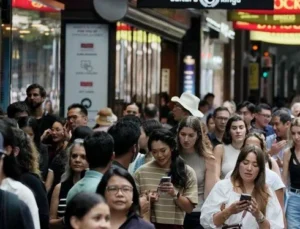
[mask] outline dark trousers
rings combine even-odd
[[[190,214],[186,214],[184,221],[184,229],[204,229],[200,224],[200,217],[201,213],[199,212],[193,212]]]

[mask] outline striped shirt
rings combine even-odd
[[[151,221],[157,223],[164,224],[179,225],[183,225],[185,214],[176,204],[173,198],[167,194],[163,193],[164,194],[160,194],[158,201],[154,203],[151,207]],[[140,194],[143,194],[149,192],[156,192],[159,185],[162,177],[167,175],[170,169],[160,168],[157,164],[155,159],[139,168],[134,175],[135,181]],[[197,205],[198,203],[198,197],[197,178],[195,172],[190,166],[186,165],[186,170],[188,179],[186,184],[186,188],[174,188],[180,192],[181,196],[187,197],[191,202],[192,204]]]

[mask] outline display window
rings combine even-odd
[[[47,100],[50,101],[55,112],[57,112],[59,107],[60,87],[60,53],[61,45],[60,41],[61,37],[61,15],[60,11],[27,0],[13,0],[12,19],[12,24],[9,26],[3,25],[5,30],[11,32],[11,103],[18,101],[23,101],[26,97],[26,88],[33,83],[37,83],[43,86],[47,92]]]
[[[124,23],[118,22],[117,27],[116,62],[115,99],[121,103],[126,103],[135,102],[139,104],[157,103],[160,90],[161,68],[161,38],[156,35],[129,25]]]

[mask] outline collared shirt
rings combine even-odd
[[[39,212],[35,198],[31,190],[20,182],[17,181],[10,178],[5,178],[2,182],[0,186],[0,189],[10,192],[18,196],[20,200],[22,200],[28,207],[30,211],[33,220],[34,226],[35,229],[40,229]]]
[[[218,145],[223,143],[219,141],[216,136],[215,133],[208,133],[208,135],[207,133],[208,137],[210,140],[213,147],[214,148]]]
[[[72,187],[67,196],[67,203],[77,194],[83,192],[88,192],[95,193],[100,182],[103,176],[103,174],[99,172],[92,170],[88,170],[87,172],[86,170],[85,176]]]
[[[126,170],[127,171],[129,170],[122,165],[122,164],[117,161],[113,161],[112,163],[112,167],[115,168],[120,168]]]
[[[265,133],[267,137],[271,135],[274,135],[275,133],[273,127],[271,125],[267,125],[263,130]],[[251,128],[257,129],[261,129],[260,128],[256,128],[255,123],[254,121],[251,125]]]

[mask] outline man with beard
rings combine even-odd
[[[41,85],[37,84],[33,84],[28,87],[26,91],[27,97],[25,101],[27,104],[29,109],[30,115],[31,116],[36,118],[38,123],[39,138],[42,134],[43,134],[45,130],[51,129],[53,124],[57,119],[54,115],[49,114],[45,114],[43,108],[43,102],[45,101],[46,97],[46,92],[44,88]]]

